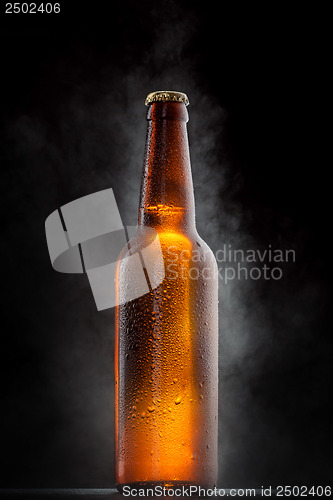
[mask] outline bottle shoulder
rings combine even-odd
[[[195,246],[193,250],[193,260],[196,254],[198,262],[202,261],[205,265],[209,265],[215,268],[215,272],[217,269],[217,262],[213,251],[205,240],[201,238],[201,236],[197,233],[196,235]]]
[[[202,237],[194,230],[188,232],[164,231],[158,231],[149,227],[138,227],[135,233],[122,250],[119,256],[118,262],[136,254],[144,253],[149,255],[153,258],[160,253],[165,257],[175,253],[178,255],[186,255],[195,261],[210,263],[217,266],[215,256],[212,250]]]

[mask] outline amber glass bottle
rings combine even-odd
[[[188,119],[186,94],[178,92],[156,92],[148,95],[146,101],[148,126],[139,210],[139,218],[137,232],[123,251],[118,262],[116,286],[119,302],[116,311],[115,377],[116,387],[116,483],[120,492],[124,486],[149,487],[159,485],[169,488],[179,485],[196,485],[204,487],[215,487],[217,472],[218,357],[218,313],[217,268],[213,253],[197,233],[195,225],[195,210],[186,123]],[[126,301],[126,292],[133,282],[133,267],[128,265],[130,255],[139,255],[147,245],[146,227],[156,230],[163,257],[164,279],[157,287],[149,286],[149,292],[132,300]],[[160,272],[160,266],[156,264],[156,273]],[[152,251],[149,259],[155,259]]]

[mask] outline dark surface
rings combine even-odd
[[[148,92],[168,88],[187,92],[190,100],[189,132],[199,232],[215,252],[225,243],[237,248],[293,248],[297,262],[283,265],[283,280],[239,281],[220,285],[220,482],[227,487],[257,487],[281,484],[328,484],[333,469],[331,448],[332,340],[330,285],[331,180],[327,153],[327,34],[325,9],[237,6],[234,11],[225,1],[216,12],[216,2],[113,2],[110,13],[107,2],[79,3],[65,0],[60,17],[1,16],[1,158],[2,281],[0,459],[0,486],[8,488],[112,488],[114,484],[113,349],[114,310],[97,312],[86,277],[60,274],[52,271],[45,242],[44,221],[52,211],[71,200],[112,186],[125,224],[135,225],[146,127],[144,100]]]
[[[66,489],[68,490],[60,489],[54,490],[46,489],[41,490],[0,490],[0,498],[7,498],[16,499],[25,498],[46,498],[50,500],[64,499],[69,498],[95,500],[102,498],[106,500],[121,500],[128,497],[122,495],[114,489]],[[191,497],[186,497],[176,496],[181,500],[184,498],[191,498],[195,500],[199,498],[211,498],[211,496],[204,497],[203,495],[197,496],[192,495]],[[235,495],[236,491],[232,491],[232,498],[240,498],[244,496],[244,493],[239,495]],[[255,490],[255,497],[261,497],[262,490]],[[155,496],[157,497],[148,496],[148,498],[171,498],[167,496]],[[230,490],[225,490],[226,497],[230,495]],[[252,492],[252,499],[254,496]],[[273,495],[274,497],[274,490]]]
[[[90,491],[84,490],[18,490],[8,490],[1,492],[0,490],[0,498],[21,499],[19,498],[30,499],[37,499],[46,498],[49,500],[65,499],[69,498],[82,499],[87,499],[91,500],[100,499],[108,500],[111,499],[115,500],[119,500],[123,498],[120,494],[112,490],[92,490]]]
[[[108,499],[119,500],[124,498],[117,490],[113,489],[64,489],[58,488],[60,489],[14,489],[0,490],[0,498],[42,498],[55,499],[70,498],[85,499],[85,498],[93,500],[102,498],[106,500]]]

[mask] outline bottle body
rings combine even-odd
[[[215,487],[217,474],[218,355],[218,317],[217,268],[214,255],[204,241],[199,237],[191,220],[191,206],[163,202],[159,204],[150,200],[143,203],[140,210],[140,223],[136,233],[119,258],[116,283],[119,304],[116,309],[116,338],[115,361],[116,395],[116,481],[119,489],[126,485],[154,486],[199,485],[205,487]],[[147,226],[154,228],[161,251],[163,268],[163,280],[156,286],[149,286],[149,292],[133,300],[126,300],[128,286],[135,278],[128,257],[142,254],[149,243],[144,228]],[[152,173],[146,170],[144,175],[153,177]],[[156,266],[156,273],[160,273],[160,266]],[[148,146],[148,155],[153,155]]]

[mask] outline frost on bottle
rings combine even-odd
[[[116,410],[116,481],[119,491],[126,485],[140,487],[188,485],[199,485],[203,487],[215,487],[217,476],[218,377],[218,313],[217,268],[213,253],[196,231],[194,199],[186,124],[188,119],[186,94],[178,92],[154,92],[146,98],[148,127],[139,208],[138,229],[119,258],[116,279],[116,291],[119,303],[116,308],[115,376],[116,388],[115,404]],[[149,286],[146,293],[130,300],[129,290],[138,282],[136,274],[143,272]],[[154,286],[162,269],[155,250],[145,254],[151,240],[151,230],[156,234],[162,260],[163,280]],[[130,262],[135,260],[141,264],[136,269]]]

